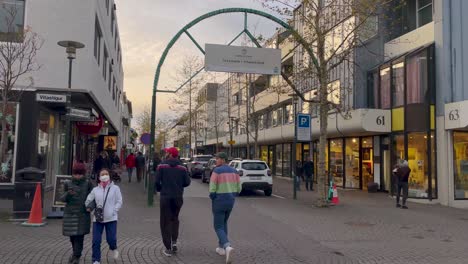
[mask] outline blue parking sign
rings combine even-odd
[[[296,132],[296,136],[298,141],[307,141],[305,142],[311,141],[311,116],[308,114],[298,114],[297,117]]]

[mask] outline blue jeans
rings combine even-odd
[[[117,249],[117,221],[113,221],[105,223],[93,222],[93,231],[92,254],[92,262],[96,261],[100,262],[101,258],[101,248],[102,234],[105,227],[106,233],[106,240],[111,250]]]
[[[131,182],[132,175],[133,173],[133,169],[135,168],[127,168],[128,178],[129,178],[129,182]]]
[[[219,247],[221,248],[225,248],[231,245],[230,244],[228,237],[228,220],[231,213],[233,207],[229,205],[219,206],[215,206],[213,203],[213,207],[214,227],[215,231],[218,237],[219,243]]]

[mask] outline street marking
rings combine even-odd
[[[273,194],[271,195],[277,198],[283,199],[287,199],[286,198],[278,195]]]

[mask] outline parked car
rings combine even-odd
[[[201,180],[204,184],[205,182],[209,183],[210,181],[211,174],[214,169],[216,166],[216,160],[217,159],[213,158],[209,160],[207,164],[204,165],[204,170],[201,176]]]
[[[213,156],[211,155],[196,155],[198,156],[193,156],[187,164],[187,168],[192,178],[195,177],[200,176],[203,174],[204,170],[203,165],[208,163],[209,160],[213,158]]]
[[[272,188],[273,184],[272,173],[268,166],[264,161],[258,160],[234,160],[229,163],[229,166],[233,167],[239,172],[241,185],[242,185],[242,190],[263,190],[266,196],[272,196]]]
[[[190,159],[188,158],[180,158],[181,161],[183,166],[187,168],[187,165]]]

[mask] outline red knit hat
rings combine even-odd
[[[171,154],[172,157],[178,157],[179,155],[179,151],[176,149],[178,148],[172,147],[168,148],[167,149],[166,147],[165,152]]]
[[[72,170],[72,174],[79,174],[83,175],[86,174],[86,168],[85,164],[80,162],[76,162],[73,166]]]

